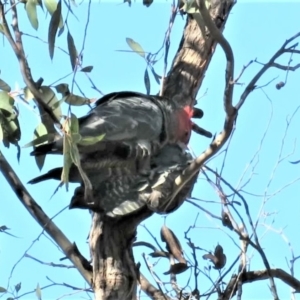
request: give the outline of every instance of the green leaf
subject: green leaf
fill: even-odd
[[[48,142],[53,139],[54,139],[55,133],[48,134],[46,126],[42,123],[41,123],[35,128],[33,136],[33,140],[37,140],[35,139],[40,138],[44,138],[40,140],[42,145],[44,143],[46,142],[41,141],[46,138],[43,136],[47,135],[47,142]],[[39,170],[42,170],[45,161],[46,155],[39,155],[34,157]],[[37,144],[35,145],[39,145],[41,144]]]
[[[0,31],[3,35],[4,33],[4,28],[2,24],[0,22]]]
[[[96,143],[102,141],[105,136],[105,134],[104,134],[94,137],[91,136],[81,137],[81,139],[78,143],[79,145],[86,146],[96,144]]]
[[[62,94],[63,97],[68,96],[70,93],[69,89],[69,85],[65,83],[61,83],[63,84],[59,84],[55,86],[55,88],[57,92]]]
[[[93,66],[87,66],[83,68],[79,71],[88,73],[91,72],[93,70]]]
[[[53,60],[56,35],[59,25],[61,17],[61,0],[60,0],[57,5],[57,7],[53,14],[52,15],[49,26],[48,34],[48,38],[49,50],[50,58]]]
[[[70,105],[76,106],[80,106],[90,103],[89,99],[79,96],[73,94],[69,94],[71,95],[66,96],[64,100],[64,102],[68,103]]]
[[[8,291],[6,289],[0,286],[0,293],[6,293]]]
[[[38,2],[37,4],[37,0],[27,0],[26,5],[25,4],[27,15],[32,26],[35,30],[37,30],[39,25],[37,15],[37,9],[36,9]]]
[[[153,67],[151,67],[151,71],[158,85],[159,83],[160,85],[160,81],[162,77],[156,73]]]
[[[52,135],[54,134],[46,134],[48,133],[44,134],[35,138],[30,142],[26,143],[22,148],[27,148],[32,146],[36,146],[47,143],[49,138],[54,136]],[[36,129],[34,135],[34,136],[38,135],[36,133]],[[41,124],[43,125],[42,122]]]
[[[79,133],[79,123],[77,117],[73,114],[71,114],[70,125],[69,124],[70,128],[69,126],[70,130],[70,134],[75,134]]]
[[[0,80],[0,89],[4,91],[9,92],[11,91],[11,87],[4,81],[1,79]]]
[[[35,291],[36,295],[38,299],[38,300],[42,300],[42,296],[41,291],[39,284],[40,283],[38,283]]]
[[[13,144],[15,145],[19,144],[17,142],[19,141],[21,137],[21,133],[18,119],[16,115],[11,115],[11,117],[7,120],[6,129],[8,134],[7,135],[8,141]]]
[[[145,52],[139,43],[135,42],[134,40],[130,38],[126,38],[126,41],[129,46],[131,49],[142,57],[145,58]]]
[[[9,94],[8,93],[4,91],[0,91],[0,109],[2,109],[10,113],[11,115],[14,111],[14,102],[15,102],[13,98],[9,96]]]
[[[26,101],[30,101],[30,100],[34,99],[34,97],[29,88],[27,87],[25,87],[23,91],[24,93],[24,97]]]
[[[70,152],[70,145],[68,141],[67,134],[65,134],[63,140],[63,170],[61,176],[61,181],[66,184],[66,190],[68,191],[69,173],[72,164],[72,160]]]
[[[1,143],[3,139],[3,132],[2,127],[0,122],[0,139]]]
[[[51,17],[57,8],[57,4],[56,0],[44,0],[44,3],[47,10],[50,13]],[[63,21],[62,16],[60,16],[59,29],[63,28]]]
[[[59,105],[57,105],[58,101],[58,100],[55,94],[51,88],[47,86],[42,86],[40,89],[43,95],[42,99],[53,111],[55,115],[58,119],[60,119],[62,115],[61,109]]]
[[[47,10],[50,13],[51,17],[57,8],[57,4],[56,0],[44,0],[44,4]]]
[[[150,93],[150,82],[149,75],[147,67],[146,67],[144,75],[144,82],[146,89],[147,95],[151,94]]]
[[[77,60],[78,54],[75,45],[74,40],[72,36],[68,30],[67,38],[68,50],[70,56],[70,60],[73,72],[75,69],[77,64]]]

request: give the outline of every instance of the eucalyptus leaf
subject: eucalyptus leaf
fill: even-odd
[[[38,29],[39,24],[37,16],[37,7],[38,3],[37,0],[27,0],[26,4],[25,6],[28,18],[33,28],[36,30]]]
[[[54,139],[55,133],[48,134],[46,126],[42,123],[41,123],[35,128],[33,136],[33,141],[39,138],[41,138],[40,143],[41,144],[35,143],[35,146],[48,142],[53,139]],[[39,170],[42,170],[45,161],[46,155],[39,155],[34,157]],[[45,135],[47,138],[47,140],[45,140]]]
[[[4,110],[8,112],[10,113],[8,114],[12,114],[14,110],[14,100],[8,93],[4,91],[0,91],[0,109]]]
[[[75,45],[74,40],[72,36],[68,30],[67,39],[68,49],[70,57],[70,60],[73,72],[75,70],[77,63],[78,52],[77,51]]]
[[[144,77],[144,83],[146,88],[146,92],[148,96],[150,93],[150,88],[151,90],[150,86],[150,82],[149,75],[147,67],[145,70]]]
[[[62,115],[61,109],[59,105],[57,105],[58,101],[58,100],[55,94],[51,88],[47,86],[42,86],[40,89],[43,95],[42,99],[53,111],[55,115],[58,119],[60,119]]]
[[[90,136],[82,137],[80,141],[78,143],[79,145],[86,146],[92,145],[97,143],[104,139],[105,135],[106,134],[104,134],[94,137]]]
[[[4,140],[3,139],[3,132],[2,127],[0,122],[0,141]]]
[[[42,295],[41,290],[39,284],[40,283],[38,283],[35,291],[36,295],[38,299],[38,300],[42,300]]]
[[[51,17],[57,8],[57,1],[55,0],[44,0],[44,3],[47,10],[50,13]],[[61,15],[60,17],[59,28],[62,29],[63,27],[63,20]]]
[[[69,94],[71,95],[66,96],[64,100],[64,101],[70,105],[76,106],[80,106],[90,103],[89,99],[79,96],[73,94]]]
[[[142,57],[145,58],[145,52],[139,43],[135,42],[134,40],[130,38],[126,38],[126,41],[129,46],[131,49]]]
[[[55,11],[53,13],[51,17],[51,18],[48,31],[48,38],[49,50],[50,58],[53,60],[56,35],[59,25],[61,17],[61,0],[60,0],[57,5],[57,7]]]
[[[69,89],[69,85],[66,83],[62,83],[57,85],[56,84],[55,88],[57,92],[62,94],[63,97],[69,95],[70,93]]]
[[[93,70],[93,66],[87,66],[83,68],[79,71],[88,73],[91,72]]]
[[[4,80],[0,79],[0,89],[6,92],[10,92],[11,90],[11,88]]]

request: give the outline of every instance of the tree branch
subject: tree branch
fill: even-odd
[[[237,275],[233,275],[224,292],[222,300],[229,299],[233,297],[237,291],[237,287],[236,282],[239,278],[242,284],[254,282],[260,280],[264,280],[269,279],[269,275],[268,273],[270,272],[272,277],[277,278],[284,282],[286,284],[293,288],[296,292],[300,292],[300,281],[295,278],[283,270],[281,269],[272,269],[268,270],[265,270],[245,272],[238,278],[237,279]]]
[[[164,294],[158,289],[156,288],[140,273],[139,276],[139,280],[140,286],[144,293],[152,299],[155,300],[171,300],[171,298]]]
[[[61,126],[59,121],[55,115],[53,111],[43,100],[43,95],[38,89],[32,77],[31,73],[25,54],[22,41],[22,35],[19,29],[18,22],[17,7],[16,9],[15,0],[10,1],[11,5],[12,15],[12,26],[15,37],[15,41],[13,38],[9,28],[5,17],[4,6],[1,0],[0,1],[0,18],[2,19],[3,31],[4,36],[6,37],[14,52],[19,62],[21,74],[25,83],[30,90],[38,104],[41,111],[41,114],[43,117],[44,111],[49,115],[53,122]],[[49,132],[50,126],[46,126],[48,130]]]
[[[50,236],[59,246],[67,257],[68,257],[89,285],[91,286],[92,281],[92,274],[91,270],[88,270],[85,264],[85,259],[79,252],[75,244],[72,244],[63,233],[55,224],[44,212],[40,206],[39,206],[28,192],[16,174],[3,155],[0,150],[0,169],[7,181],[10,185],[15,194],[31,215],[38,223]]]

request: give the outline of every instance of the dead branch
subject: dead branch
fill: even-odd
[[[269,273],[271,273],[271,276],[279,279],[291,287],[296,291],[294,292],[300,292],[300,281],[295,278],[283,270],[281,269],[268,269],[270,270],[266,270],[254,271],[244,272],[240,278],[239,279],[242,283],[242,284],[254,282],[260,280],[265,280],[269,278]],[[226,300],[232,298],[235,294],[237,292],[236,285],[237,276],[236,274],[232,276],[232,277],[224,292],[222,299],[222,300]]]
[[[166,295],[156,288],[140,273],[139,278],[139,283],[141,287],[141,288],[146,294],[148,296],[152,299],[155,300],[171,300],[171,298]]]

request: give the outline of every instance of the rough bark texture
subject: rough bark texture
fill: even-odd
[[[93,287],[96,300],[115,300],[119,299],[126,300],[130,300],[135,298],[137,286],[137,281],[139,277],[139,271],[134,262],[132,247],[135,238],[137,225],[152,214],[146,207],[137,213],[127,217],[123,217],[121,221],[96,213],[93,216],[92,227],[90,233],[90,248],[93,259]]]
[[[95,214],[93,217],[93,222],[90,239],[90,245],[92,253],[94,253],[93,260],[94,273],[93,280],[96,299],[125,299],[123,300],[131,299],[136,292],[136,282],[137,278],[132,251],[132,245],[135,235],[135,230],[129,230],[125,227],[123,231],[121,226],[116,223],[105,221],[100,214]]]
[[[163,95],[169,97],[176,97],[180,103],[185,104],[194,103],[197,94],[216,47],[216,43],[211,37],[207,30],[204,38],[195,20],[190,17],[187,17],[187,21],[177,53],[173,61],[172,66],[165,80]],[[223,31],[226,22],[230,12],[235,2],[234,0],[216,0],[211,2],[210,14],[212,19],[218,28]]]
[[[93,223],[90,234],[90,242],[91,252],[93,259],[93,284],[95,295],[97,300],[108,299],[115,300],[120,299],[124,300],[135,299],[138,274],[134,261],[132,250],[132,243],[135,237],[137,225],[152,214],[151,212],[143,211],[136,215],[132,216],[121,222],[112,221],[95,213],[93,217]],[[179,48],[174,60],[170,71],[164,82],[164,95],[168,97],[176,97],[181,104],[190,104],[194,102],[205,73],[214,52],[216,44],[210,36],[209,32],[206,32],[206,38],[202,37],[201,32],[196,22],[191,18],[187,16],[187,21]],[[230,11],[234,3],[234,0],[217,0],[212,2],[210,10],[211,17],[219,29],[223,30]],[[161,294],[152,292],[147,294],[153,299],[161,299]]]

